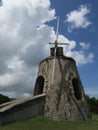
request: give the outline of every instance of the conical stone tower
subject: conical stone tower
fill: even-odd
[[[87,120],[91,119],[91,116],[88,105],[86,101],[85,94],[83,88],[78,71],[77,70],[76,63],[74,59],[67,57],[63,55],[63,49],[62,47],[58,47],[58,36],[59,20],[59,16],[58,18],[56,35],[56,39],[54,43],[50,43],[55,45],[55,47],[50,49],[50,57],[47,58],[40,62],[39,68],[38,75],[36,82],[34,91],[34,95],[38,95],[44,93],[46,94],[46,98],[44,112],[44,116],[48,117],[55,120]],[[61,44],[68,45],[67,43],[59,43]]]
[[[77,69],[75,60],[71,58],[67,57],[63,55],[63,48],[61,47],[56,46],[56,48],[51,48],[50,53],[50,57],[49,57],[45,59],[40,62],[38,74],[36,82],[34,91],[34,95],[38,95],[44,93],[46,94],[46,99],[45,103],[44,116],[48,117],[55,120],[87,120],[91,119],[91,116],[88,105],[86,101],[84,90],[81,82],[79,74]]]

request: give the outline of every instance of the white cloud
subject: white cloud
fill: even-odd
[[[90,44],[88,43],[80,42],[80,47],[81,45],[82,49],[88,50],[90,48]]]
[[[98,87],[88,87],[90,88],[85,88],[86,95],[89,95],[90,97],[94,97],[98,98]]]
[[[67,38],[61,35],[59,35],[59,37],[58,41],[62,43],[68,43],[70,44],[66,46],[62,46],[64,47],[64,51],[65,55],[69,57],[73,57],[76,61],[77,65],[81,65],[84,64],[82,65],[93,62],[94,56],[94,54],[90,52],[89,53],[90,43],[80,42],[81,43],[76,43],[76,41],[70,40]],[[78,50],[74,49],[78,46],[80,45],[80,47]]]
[[[71,11],[70,13],[66,15],[67,17],[68,18],[64,21],[68,23],[68,29],[70,33],[73,29],[78,28],[86,28],[91,24],[91,20],[90,22],[87,16],[87,14],[91,13],[90,12],[90,8],[86,5],[81,5],[78,10]]]
[[[49,47],[48,42],[50,41],[54,41],[55,35],[55,33],[54,28],[45,24],[48,21],[55,19],[55,10],[50,8],[50,1],[48,0],[16,0],[18,1],[9,0],[7,1],[5,0],[2,7],[0,7],[0,60],[0,92],[1,92],[8,95],[8,96],[17,97],[27,96],[33,93],[33,89],[37,72],[39,62],[45,57],[49,56]],[[61,42],[65,42],[70,43],[70,46],[68,46],[64,47],[66,56],[71,56],[75,58],[77,62],[77,64],[85,64],[90,62],[93,58],[93,54],[89,53],[85,55],[85,48],[84,50],[85,43],[80,44],[81,48],[82,48],[82,52],[78,50],[76,52],[75,48],[77,45],[76,41],[70,40],[62,35],[59,35],[59,41]]]
[[[6,74],[0,77],[0,85],[3,87],[8,86],[6,87],[11,86],[13,85],[17,83],[15,82],[19,82],[20,79],[21,81],[20,77],[22,76],[16,75],[15,73],[13,74]],[[5,80],[6,78],[6,82]],[[19,74],[19,73],[18,72],[18,74]]]
[[[49,35],[53,34],[53,28],[48,26],[44,25],[44,23],[51,20],[55,18],[55,10],[50,8],[50,1],[48,0],[47,1],[43,0],[16,0],[18,1],[8,0],[10,1],[5,1],[4,0],[3,5],[0,9],[0,60],[0,64],[1,62],[0,69],[0,91],[9,95],[16,96],[32,94],[33,92],[34,81],[36,76],[37,68],[38,64],[43,57],[45,57],[45,54],[47,54],[47,50],[45,50],[49,41],[52,37]]]
[[[89,63],[93,62],[94,55],[92,54],[94,53],[91,53],[85,54],[85,51],[72,51],[74,52],[69,51],[68,53],[67,51],[67,56],[69,56],[73,57],[76,61],[77,65],[80,65]]]

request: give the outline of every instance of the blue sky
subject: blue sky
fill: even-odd
[[[26,97],[32,95],[37,74],[39,62],[46,57],[49,56],[49,49],[50,47],[48,43],[51,41],[53,42],[55,39],[56,22],[58,21],[56,19],[59,15],[60,19],[59,33],[58,42],[69,42],[70,46],[64,48],[64,52],[66,56],[73,57],[76,61],[79,72],[86,94],[98,97],[98,79],[97,81],[98,73],[97,69],[98,63],[98,57],[97,59],[98,51],[97,52],[98,44],[98,35],[97,37],[98,32],[97,25],[98,21],[97,4],[98,4],[97,0],[51,0],[2,0],[2,4],[0,7],[0,64],[1,62],[0,69],[0,93],[7,95],[11,97],[15,97],[19,98],[22,97]]]
[[[56,16],[59,16],[61,21],[60,22],[60,26],[59,33],[63,34],[63,35],[67,36],[67,38],[75,40],[77,43],[78,45],[78,42],[85,42],[87,45],[89,42],[90,46],[90,47],[88,51],[92,52],[94,56],[93,58],[93,62],[82,65],[79,65],[78,68],[81,78],[82,82],[87,94],[91,95],[89,96],[94,96],[98,97],[98,78],[97,80],[98,74],[98,68],[97,70],[98,62],[98,56],[97,58],[98,52],[98,33],[98,27],[97,29],[98,23],[98,18],[97,7],[98,1],[96,0],[77,0],[71,1],[73,0],[61,0],[55,1],[51,0],[51,7],[56,9]],[[81,27],[72,29],[70,33],[68,30],[68,26],[70,26],[69,23],[64,22],[67,18],[67,14],[70,14],[68,13],[75,10],[79,11],[79,9],[82,4],[82,6],[86,6],[88,7],[90,12],[86,15],[87,19],[92,23],[84,29],[81,25]],[[77,44],[77,49],[79,49],[79,47]]]

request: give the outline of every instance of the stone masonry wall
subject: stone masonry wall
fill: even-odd
[[[91,118],[91,114],[90,113],[89,108],[85,99],[85,96],[83,88],[75,63],[75,61],[69,58],[63,57],[61,58],[56,58],[55,61],[54,80],[53,84],[52,82],[53,68],[54,59],[52,58],[48,58],[44,60],[40,63],[39,71],[38,72],[38,76],[44,76],[42,77],[46,80],[44,82],[43,93],[47,93],[46,101],[45,106],[45,111],[44,115],[52,119],[57,120],[87,120]],[[76,86],[80,88],[77,88],[79,89],[73,87],[74,82],[76,82]],[[76,81],[72,80],[75,79]],[[80,95],[78,94],[79,92],[80,94]],[[79,100],[78,98],[79,96]],[[78,90],[78,93],[77,91]]]
[[[21,99],[16,101],[15,102],[10,104],[6,106],[1,108],[0,111],[0,124],[4,124],[10,122],[20,120],[22,120],[36,116],[39,116],[44,114],[45,100],[46,97],[45,94],[43,94],[41,95],[36,96],[32,97],[34,96],[25,99]]]

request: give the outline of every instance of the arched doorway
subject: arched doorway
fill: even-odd
[[[43,76],[39,76],[36,81],[34,92],[34,95],[38,95],[43,93],[44,81],[44,77]]]
[[[81,100],[82,98],[82,94],[80,85],[81,85],[79,80],[76,78],[75,77],[72,81],[74,92],[75,97],[77,100]]]

